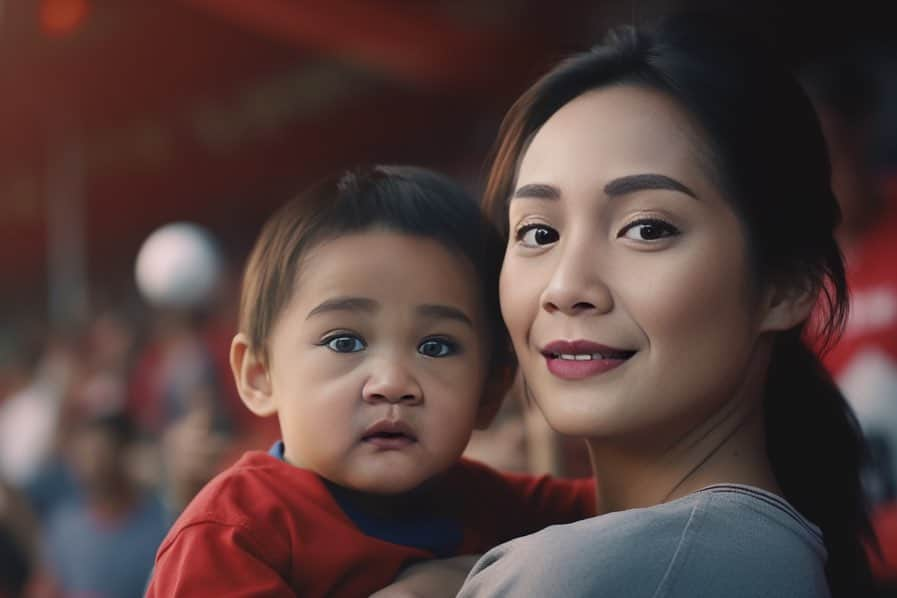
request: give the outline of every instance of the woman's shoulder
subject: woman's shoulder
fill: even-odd
[[[503,545],[487,554],[477,565],[469,581],[473,590],[479,583],[503,587],[514,584],[538,583],[540,591],[584,596],[596,594],[638,596],[735,596],[776,595],[800,597],[827,596],[824,568],[825,552],[818,529],[798,514],[785,501],[766,492],[746,486],[718,485],[661,505],[606,514],[572,524],[547,528],[539,533]],[[516,590],[498,590],[494,595],[512,595]],[[479,595],[479,590],[464,595]]]
[[[805,552],[821,562],[826,560],[822,532],[781,497],[756,487],[734,484],[720,484],[708,487],[679,499],[651,507],[632,509],[602,515],[564,526],[554,526],[542,531],[547,542],[553,538],[567,540],[581,538],[585,542],[596,543],[610,555],[663,550],[683,550],[692,540],[704,548],[714,548],[718,544],[722,553],[766,545],[778,547],[777,551]],[[643,543],[631,541],[642,537],[652,541]]]
[[[740,484],[717,484],[703,489],[689,496],[698,500],[698,508],[704,511],[709,525],[736,529],[747,536],[775,536],[780,543],[789,544],[788,540],[804,547],[815,554],[823,561],[827,558],[823,536],[820,528],[808,520],[785,499],[768,491],[756,487]]]

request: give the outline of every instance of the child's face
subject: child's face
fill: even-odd
[[[276,323],[269,341],[269,381],[284,440],[286,460],[346,487],[377,493],[395,493],[409,490],[448,468],[462,453],[476,424],[485,382],[488,354],[478,281],[472,266],[436,241],[391,232],[371,231],[341,237],[318,244],[300,261],[294,295]]]

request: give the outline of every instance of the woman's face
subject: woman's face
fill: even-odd
[[[588,92],[564,106],[539,130],[523,156],[509,209],[510,236],[501,277],[501,305],[529,391],[552,426],[561,433],[592,438],[635,439],[667,445],[685,436],[734,397],[743,384],[761,326],[761,315],[752,281],[742,224],[710,179],[704,143],[682,110],[662,93],[634,86],[616,86]]]

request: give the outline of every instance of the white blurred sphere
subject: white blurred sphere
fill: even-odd
[[[199,307],[208,302],[219,279],[222,269],[221,256],[214,239],[205,229],[187,222],[178,222],[163,226],[155,231],[145,240],[138,253],[136,263],[136,280],[139,291],[148,302],[157,307],[185,309]]]

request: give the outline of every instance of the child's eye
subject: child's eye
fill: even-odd
[[[533,223],[522,226],[516,232],[516,238],[519,243],[526,247],[539,247],[551,244],[555,242],[559,239],[559,233],[554,229],[544,224]]]
[[[618,233],[617,237],[625,237],[632,240],[639,241],[654,241],[664,238],[678,235],[680,232],[676,227],[662,220],[656,219],[641,219],[628,224]]]
[[[324,340],[322,344],[326,346],[333,351],[339,353],[352,353],[361,351],[367,347],[364,341],[357,336],[344,334],[330,337]]]
[[[449,340],[443,339],[427,339],[418,346],[418,352],[423,355],[430,357],[444,357],[453,354],[457,352],[457,345]]]

